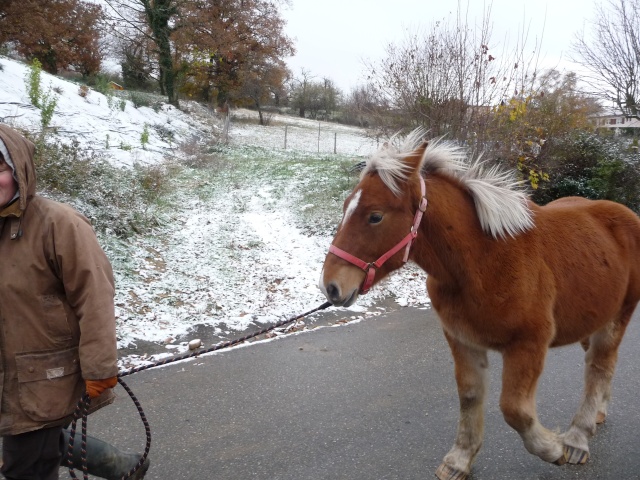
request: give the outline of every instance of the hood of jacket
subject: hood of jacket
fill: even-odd
[[[4,124],[0,124],[0,139],[4,144],[11,158],[18,183],[19,195],[19,210],[24,211],[28,203],[36,192],[36,174],[34,161],[35,145],[14,129]]]

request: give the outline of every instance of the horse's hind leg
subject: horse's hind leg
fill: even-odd
[[[436,471],[436,476],[441,480],[462,480],[466,478],[470,471],[472,463],[482,444],[484,421],[484,401],[486,388],[488,360],[486,350],[473,348],[462,344],[445,333],[454,358],[456,379],[460,404],[460,415],[457,433],[454,445],[444,458],[442,463]]]
[[[548,462],[560,464],[565,463],[564,459],[563,444],[558,434],[547,429],[540,424],[537,415],[535,398],[538,379],[543,369],[547,350],[546,342],[530,339],[510,346],[502,352],[503,358],[503,382],[500,400],[500,406],[507,423],[518,432],[523,440],[525,448],[531,453]]]
[[[565,458],[570,463],[585,463],[589,456],[588,439],[595,434],[597,423],[602,423],[606,417],[607,409],[611,394],[611,383],[617,361],[618,349],[633,311],[632,307],[626,310],[615,320],[607,324],[590,336],[588,348],[585,357],[585,387],[581,404],[568,431],[562,436],[565,447]]]

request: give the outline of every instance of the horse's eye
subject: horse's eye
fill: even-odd
[[[372,224],[377,224],[381,222],[383,218],[383,215],[380,213],[371,213],[369,217],[369,223]]]

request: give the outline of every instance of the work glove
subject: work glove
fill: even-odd
[[[104,379],[96,380],[85,380],[86,390],[90,398],[96,398],[102,394],[106,390],[114,387],[117,383],[117,376],[112,377]]]

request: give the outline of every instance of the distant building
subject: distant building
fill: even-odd
[[[611,114],[607,115],[601,115],[590,118],[596,129],[604,129],[613,131],[614,135],[618,135],[622,133],[623,129],[628,132],[633,132],[633,135],[640,135],[640,120],[635,118],[628,118],[623,115],[617,114]],[[626,130],[628,129],[635,129],[633,130]]]
[[[124,90],[124,87],[113,81],[110,81],[109,84],[110,88],[114,89],[115,90]]]

